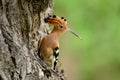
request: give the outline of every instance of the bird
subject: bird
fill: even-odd
[[[59,38],[63,33],[67,31],[72,33],[77,37],[80,39],[82,39],[81,37],[69,28],[68,29],[67,21],[64,17],[60,17],[55,15],[51,16],[52,15],[48,16],[48,17],[44,19],[45,23],[49,24],[49,26],[52,25],[53,27],[52,31],[50,32],[52,33],[50,33],[44,37],[39,39],[38,44],[38,56],[49,66],[54,70],[55,70],[57,65],[61,65],[61,63],[58,59],[59,53]]]

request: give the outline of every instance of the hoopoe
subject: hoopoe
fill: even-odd
[[[57,16],[53,15],[53,17],[49,16],[49,17],[44,19],[45,23],[49,23],[47,24],[52,25],[54,26],[52,31],[51,32],[51,33],[44,37],[39,39],[38,46],[38,55],[42,58],[45,63],[52,67],[52,69],[56,70],[54,69],[56,69],[56,64],[57,66],[59,59],[58,61],[59,51],[59,43],[58,39],[60,35],[66,31],[68,31],[72,33],[77,37],[80,39],[83,39],[80,37],[74,32],[69,28],[68,28],[66,19],[63,18],[65,17],[61,17],[61,18]]]

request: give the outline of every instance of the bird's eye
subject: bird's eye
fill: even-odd
[[[64,27],[60,25],[60,28],[62,28]]]

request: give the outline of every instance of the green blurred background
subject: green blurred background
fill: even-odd
[[[120,43],[119,45],[120,39],[120,0],[54,0],[54,9],[53,14],[57,14],[56,15],[65,17],[67,19],[69,27],[71,28],[82,37],[83,37],[83,40],[80,40],[75,37],[70,33],[66,33],[62,36],[60,38],[60,59],[62,62],[62,68],[64,68],[67,76],[68,80],[120,80]]]

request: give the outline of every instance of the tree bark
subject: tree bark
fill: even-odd
[[[49,34],[49,29],[48,25],[44,23],[44,18],[51,14],[52,13],[53,1],[54,0],[0,0],[0,80],[59,80],[60,78],[56,72],[47,69],[45,64],[38,58],[37,53],[37,49],[38,41],[40,37],[46,35],[48,32]],[[47,77],[49,74],[49,78]]]

